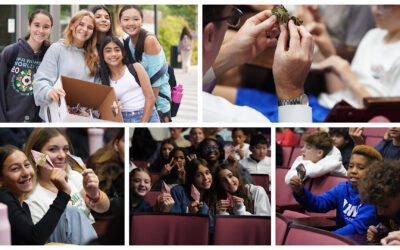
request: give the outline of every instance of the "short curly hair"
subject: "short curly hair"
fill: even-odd
[[[306,143],[310,145],[314,146],[318,149],[319,149],[323,150],[323,157],[324,157],[332,150],[333,146],[333,141],[329,136],[327,132],[320,131],[316,131],[303,137],[302,140]]]
[[[361,180],[358,188],[360,199],[365,202],[374,205],[378,205],[383,202],[385,198],[389,197],[393,197],[400,193],[400,161],[392,160],[387,160],[383,161],[376,161],[371,164],[367,171],[365,175]]]

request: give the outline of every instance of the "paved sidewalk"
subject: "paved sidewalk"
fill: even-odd
[[[197,93],[198,79],[198,69],[197,65],[195,66],[191,66],[188,73],[186,73],[181,69],[178,68],[174,69],[177,84],[182,84],[183,88],[183,96],[178,112],[177,116],[172,118],[173,123],[196,122],[198,122],[198,97]]]

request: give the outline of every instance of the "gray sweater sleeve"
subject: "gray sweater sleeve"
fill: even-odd
[[[53,88],[53,87],[60,75],[59,63],[61,50],[63,45],[59,43],[53,43],[47,51],[41,63],[35,76],[35,80],[33,83],[33,92],[34,96],[35,104],[39,106],[45,105],[50,103],[52,101],[48,97],[48,95]]]

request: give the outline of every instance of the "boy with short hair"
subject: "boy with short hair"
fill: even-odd
[[[271,175],[271,159],[267,156],[268,148],[268,144],[267,140],[263,135],[257,134],[251,138],[250,145],[249,150],[250,148],[251,155],[239,161],[251,174],[266,174]]]
[[[317,131],[303,137],[304,145],[302,149],[302,155],[298,156],[292,165],[285,177],[285,183],[289,185],[292,178],[298,174],[296,169],[299,165],[303,165],[305,170],[305,176],[303,180],[307,178],[314,178],[330,173],[339,176],[346,176],[346,170],[342,164],[342,157],[340,152],[335,146],[334,148],[332,140],[329,136],[327,132]]]
[[[348,177],[348,181],[339,183],[337,186],[319,196],[314,195],[304,187],[299,177],[295,176],[290,182],[294,197],[307,211],[325,213],[336,208],[336,225],[342,227],[333,232],[343,235],[359,234],[366,233],[369,225],[373,225],[376,223],[375,218],[375,206],[364,203],[360,200],[358,190],[359,183],[364,177],[372,162],[378,160],[382,160],[382,156],[378,151],[371,147],[366,145],[359,145],[353,149],[347,173]]]
[[[329,135],[333,141],[333,145],[340,150],[342,157],[342,163],[345,169],[347,170],[351,154],[354,147],[354,143],[349,134],[349,128],[329,128]]]
[[[377,242],[389,232],[400,230],[400,161],[391,160],[391,161],[376,162],[366,174],[359,186],[360,198],[362,200],[376,206],[376,214],[377,224],[373,224],[368,228],[367,239],[371,242]]]

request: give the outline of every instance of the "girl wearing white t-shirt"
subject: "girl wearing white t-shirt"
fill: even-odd
[[[118,107],[122,108],[122,115],[125,122],[160,122],[160,120],[155,105],[156,99],[152,90],[149,78],[143,67],[139,63],[135,63],[132,65],[127,65],[127,61],[123,45],[119,37],[113,36],[107,36],[101,43],[99,54],[100,54],[101,78],[103,84],[114,87],[119,103]],[[134,69],[137,72],[138,82],[130,71]],[[130,70],[127,68],[133,66]]]
[[[32,220],[35,223],[42,218],[49,208],[57,194],[57,189],[50,179],[52,171],[41,167],[37,167],[32,158],[31,154],[31,150],[35,150],[48,155],[55,168],[61,169],[66,171],[69,185],[71,189],[69,205],[74,207],[84,214],[84,219],[68,221],[68,215],[66,221],[61,222],[68,225],[64,227],[66,231],[77,226],[74,224],[79,224],[83,227],[87,228],[87,224],[94,223],[94,219],[91,214],[91,210],[100,213],[107,212],[110,206],[110,202],[108,196],[99,189],[99,179],[92,169],[88,169],[84,170],[80,173],[70,168],[66,155],[72,151],[72,145],[67,135],[62,129],[56,128],[35,128],[28,138],[25,147],[25,151],[37,174],[36,186],[26,201],[30,208]],[[86,230],[81,231],[85,234],[88,230],[92,231],[95,237],[97,237],[93,228],[91,226]],[[87,239],[94,239],[91,235]],[[89,221],[84,220],[85,216]],[[66,242],[69,243],[77,244],[73,242]],[[86,243],[79,240],[80,243]]]

